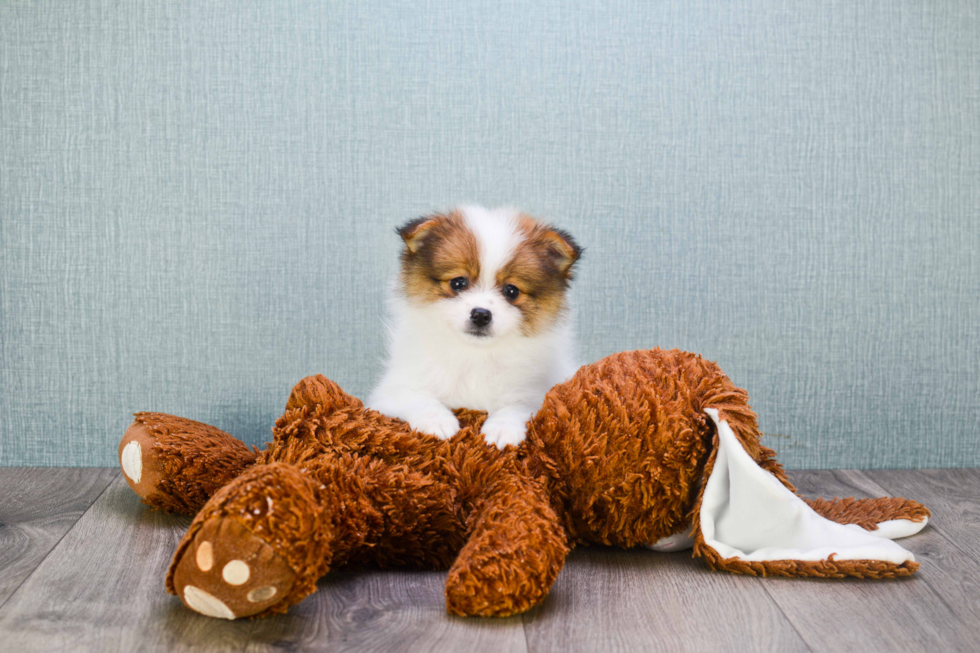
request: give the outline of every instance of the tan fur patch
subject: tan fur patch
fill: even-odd
[[[548,225],[544,224],[525,214],[521,214],[519,224],[519,230],[524,234],[526,239],[533,243],[552,258],[560,273],[569,281],[572,277],[572,267],[580,257],[581,249],[568,233]]]
[[[450,281],[457,277],[464,277],[473,283],[479,276],[479,250],[476,237],[466,224],[465,219],[459,211],[454,210],[445,215],[428,216],[409,223],[399,230],[406,244],[402,254],[401,283],[407,295],[429,302],[455,295],[450,286]]]
[[[569,235],[523,214],[519,217],[518,229],[525,239],[518,245],[511,260],[498,271],[497,284],[500,288],[507,284],[514,284],[520,291],[520,295],[512,302],[523,314],[522,332],[526,335],[532,335],[550,326],[565,308],[565,292],[572,277],[572,267],[579,257],[580,249]]]

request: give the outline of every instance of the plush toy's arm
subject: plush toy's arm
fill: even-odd
[[[503,474],[472,510],[469,539],[451,568],[446,587],[447,611],[462,616],[508,616],[526,611],[544,599],[562,567],[569,549],[565,531],[549,503],[543,485],[526,477]]]

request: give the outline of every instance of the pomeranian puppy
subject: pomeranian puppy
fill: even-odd
[[[485,441],[501,448],[524,441],[528,419],[539,409],[548,390],[577,371],[572,330],[565,295],[581,250],[570,235],[514,210],[463,206],[448,212],[412,220],[397,230],[404,242],[400,274],[391,293],[388,360],[385,374],[371,394],[367,405],[383,414],[407,421],[414,429],[447,440],[460,429],[452,409],[465,407],[489,412],[481,431]]]

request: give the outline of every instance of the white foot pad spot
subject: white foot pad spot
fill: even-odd
[[[232,560],[225,565],[222,571],[222,576],[225,581],[232,585],[241,585],[248,581],[250,574],[250,570],[247,564],[240,560]]]
[[[272,598],[278,592],[275,586],[266,586],[264,587],[257,588],[248,593],[247,598],[250,602],[259,603]]]
[[[212,568],[213,564],[213,549],[211,543],[207,541],[204,541],[198,546],[196,554],[196,561],[197,565],[201,571],[206,572]]]
[[[206,616],[231,620],[235,619],[235,615],[222,601],[210,594],[192,585],[187,585],[184,589],[184,599],[188,607]]]
[[[121,459],[121,463],[124,473],[135,483],[139,483],[141,478],[142,466],[140,444],[136,441],[132,441],[123,448]]]

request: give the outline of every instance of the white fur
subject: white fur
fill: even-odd
[[[460,425],[450,409],[466,407],[490,413],[481,431],[486,442],[501,447],[522,442],[526,434],[526,421],[539,409],[548,390],[576,372],[573,331],[564,312],[551,327],[531,337],[521,333],[521,312],[504,298],[494,284],[497,270],[508,261],[521,238],[515,229],[517,212],[507,209],[490,210],[468,206],[461,209],[480,247],[481,276],[465,291],[452,298],[427,303],[410,300],[396,284],[390,300],[389,355],[386,372],[368,399],[368,406],[387,415],[406,420],[414,428],[446,440],[457,432]],[[471,310],[479,306],[493,312],[490,335],[480,337],[468,334]]]

